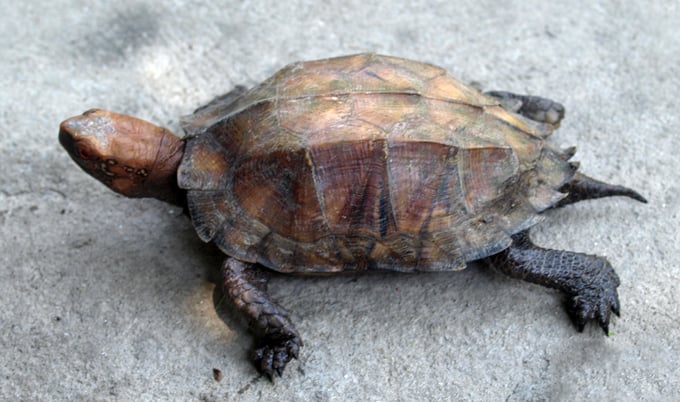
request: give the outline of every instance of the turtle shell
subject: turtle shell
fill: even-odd
[[[232,101],[218,99],[185,119],[186,151],[178,172],[178,185],[186,190],[191,218],[201,239],[214,242],[227,254],[242,261],[257,262],[281,272],[331,272],[347,270],[382,269],[405,271],[452,270],[464,268],[466,262],[495,254],[511,245],[511,235],[538,223],[540,212],[552,206],[565,195],[556,190],[574,174],[574,167],[543,141],[553,128],[506,111],[496,100],[454,79],[438,66],[370,53],[292,64]]]

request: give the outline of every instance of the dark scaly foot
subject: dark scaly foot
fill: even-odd
[[[568,313],[580,332],[589,320],[596,320],[607,335],[611,312],[619,316],[620,307],[616,288],[620,283],[617,275],[606,258],[567,251],[545,249],[532,244],[527,230],[513,235],[513,244],[507,249],[487,259],[492,265],[509,276],[560,290],[568,296]]]
[[[611,196],[626,196],[647,204],[647,200],[637,192],[631,189],[621,186],[608,184],[591,178],[583,174],[577,172],[570,181],[560,188],[560,192],[568,193],[568,196],[559,201],[555,206],[557,208],[580,201],[589,199],[593,199]]]
[[[484,93],[497,99],[506,110],[516,113],[518,113],[527,118],[538,122],[551,124],[556,127],[560,125],[560,121],[564,118],[564,106],[552,100],[539,97],[541,96],[521,95],[515,94],[511,92],[499,91],[489,91]]]
[[[302,342],[285,309],[272,301],[266,291],[266,280],[258,275],[259,268],[253,264],[241,262],[232,258],[227,258],[221,269],[221,273],[225,295],[236,309],[247,318],[251,329],[255,334],[258,343],[253,356],[255,366],[259,372],[265,374],[272,380],[275,373],[281,375],[287,363],[294,358],[297,358]]]

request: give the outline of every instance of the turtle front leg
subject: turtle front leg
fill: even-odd
[[[603,257],[559,250],[544,249],[532,244],[527,230],[513,235],[513,244],[507,249],[487,259],[492,265],[509,276],[560,290],[569,296],[568,313],[580,332],[589,320],[596,320],[607,335],[611,312],[618,316],[620,311],[617,289],[620,282],[617,275],[608,261]]]
[[[563,105],[559,103],[543,97],[527,95],[522,95],[504,91],[487,91],[485,94],[497,99],[506,110],[523,115],[525,117],[543,123],[547,123],[557,127],[565,114],[565,109]]]
[[[266,281],[259,272],[260,268],[253,264],[244,262],[231,258],[226,258],[221,270],[222,284],[226,298],[230,300],[234,308],[246,318],[257,339],[257,345],[253,356],[255,365],[258,371],[265,374],[272,380],[274,372],[280,376],[289,361],[298,357],[299,348],[302,346],[302,342],[294,326],[290,320],[287,311],[271,300],[266,291]]]

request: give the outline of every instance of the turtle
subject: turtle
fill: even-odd
[[[458,271],[473,261],[484,261],[506,275],[559,290],[566,297],[567,313],[580,332],[592,320],[608,334],[611,314],[621,315],[618,294],[619,278],[606,257],[539,247],[530,238],[529,230],[546,217],[543,212],[584,200],[610,196],[626,196],[645,203],[646,199],[632,189],[599,181],[579,172],[579,163],[571,161],[575,148],[559,149],[546,141],[566,114],[562,104],[545,98],[502,91],[483,92],[454,78],[444,69],[431,64],[371,53],[292,63],[254,87],[237,86],[179,121],[185,135],[181,138],[166,129],[137,118],[95,108],[60,123],[59,141],[80,167],[113,190],[128,197],[153,197],[184,208],[201,240],[213,243],[226,255],[219,274],[225,299],[239,315],[245,317],[256,342],[251,356],[257,370],[273,380],[299,352],[303,344],[288,312],[267,294],[267,271],[295,274],[333,274],[382,270],[410,273],[428,271]]]

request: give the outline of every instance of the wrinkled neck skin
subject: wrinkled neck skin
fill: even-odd
[[[176,174],[184,152],[184,142],[169,131],[146,121],[129,116],[96,109],[91,110],[62,122],[59,135],[60,142],[74,160],[81,168],[116,192],[129,197],[152,197],[180,206],[185,206],[185,193],[178,187]]]
[[[163,129],[164,136],[161,138],[159,151],[146,180],[141,188],[139,197],[153,197],[172,204],[184,207],[186,203],[186,198],[185,191],[179,188],[177,182],[177,171],[184,153],[185,143],[169,131]]]

